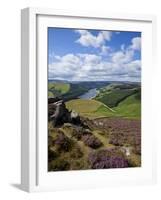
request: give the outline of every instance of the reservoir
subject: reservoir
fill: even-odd
[[[77,98],[84,99],[91,99],[95,97],[97,96],[95,95],[97,95],[99,91],[98,92],[97,88],[92,89],[88,90],[89,91],[80,96]]]

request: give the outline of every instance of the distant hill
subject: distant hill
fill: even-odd
[[[99,93],[96,97],[95,99],[77,99],[71,100],[66,102],[66,105],[69,110],[74,110],[84,117],[92,118],[109,117],[116,117],[131,118],[140,119],[141,115],[141,87],[135,84],[122,84],[124,83],[119,84],[113,83],[104,87],[100,88]]]
[[[61,96],[66,93],[70,90],[70,84],[66,83],[64,83],[58,82],[60,83],[49,82],[48,85],[48,96],[51,97],[57,97]]]
[[[56,82],[58,80],[49,80],[48,85],[48,97],[60,97],[60,95],[62,99],[66,101],[73,99],[75,99],[89,90],[94,88],[98,88],[98,89],[102,87],[106,86],[111,83],[102,81],[98,82],[88,82],[90,81],[84,82],[70,82],[72,83],[67,82],[63,82],[59,80]]]
[[[74,83],[54,82],[50,81],[48,84],[48,97],[59,97],[65,101],[67,106],[70,110],[74,110],[82,115],[90,118],[107,117],[116,117],[137,118],[139,119],[141,115],[141,87],[140,83],[122,82],[108,82],[100,81],[92,82],[88,81],[84,82],[72,82]],[[99,92],[95,98],[91,100],[87,100],[79,99],[79,96],[87,92],[96,87]]]
[[[138,96],[140,92],[141,94],[141,90],[139,85],[126,83],[122,83],[116,84],[117,83],[113,83],[105,87],[101,88],[98,94],[95,98],[97,100],[102,102],[108,106],[111,107],[115,107],[122,101],[128,97],[134,94],[138,94]]]

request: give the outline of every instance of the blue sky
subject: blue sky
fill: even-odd
[[[76,81],[105,81],[140,81],[141,75],[141,33],[139,32],[116,31],[88,30],[79,29],[59,28],[48,28],[48,59],[49,79],[56,79]]]

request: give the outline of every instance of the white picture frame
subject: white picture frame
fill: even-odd
[[[21,188],[26,191],[30,192],[39,191],[50,191],[68,189],[72,189],[104,187],[115,185],[129,184],[133,185],[140,184],[151,184],[156,182],[156,168],[155,133],[151,134],[152,126],[154,123],[152,115],[152,104],[150,95],[147,97],[146,89],[151,87],[149,81],[149,79],[152,75],[150,68],[150,63],[155,68],[156,30],[156,21],[155,16],[149,15],[116,14],[105,13],[97,11],[93,13],[87,12],[58,10],[38,8],[26,8],[22,10],[21,23],[21,49],[22,47],[21,61],[21,137]],[[40,126],[39,120],[44,120],[38,115],[47,111],[44,110],[40,111],[40,107],[45,104],[45,100],[38,103],[38,98],[43,96],[43,93],[38,90],[41,86],[45,91],[45,81],[47,81],[47,69],[44,65],[40,64],[39,55],[41,58],[42,63],[46,63],[46,56],[40,56],[45,51],[41,51],[46,42],[45,39],[40,45],[38,35],[42,29],[42,33],[39,37],[43,37],[43,26],[45,30],[49,26],[60,26],[71,27],[81,27],[84,22],[80,20],[86,20],[87,24],[82,28],[88,28],[94,26],[100,29],[103,27],[107,19],[116,22],[121,21],[124,25],[118,23],[116,29],[121,28],[127,30],[131,30],[131,28],[138,30],[143,30],[145,33],[145,38],[142,46],[147,41],[146,46],[149,46],[149,50],[143,47],[143,59],[145,56],[147,60],[143,60],[143,64],[147,64],[147,69],[144,69],[142,74],[145,87],[145,91],[143,95],[144,104],[142,113],[145,117],[143,121],[143,132],[147,133],[143,147],[145,166],[141,167],[143,169],[134,169],[102,170],[94,171],[90,170],[84,171],[53,172],[49,174],[42,166],[47,164],[47,159],[45,162],[45,151],[47,139],[45,139],[39,130],[47,130],[46,125]],[[147,116],[147,106],[151,107],[149,112],[151,114]],[[45,142],[44,148],[39,149]],[[42,83],[39,82],[41,77]],[[59,19],[54,21],[54,18]],[[98,26],[98,21],[101,22]]]

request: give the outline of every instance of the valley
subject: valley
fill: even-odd
[[[48,171],[55,171],[76,170],[91,169],[117,168],[136,167],[141,167],[141,87],[140,83],[122,82],[107,82],[103,81],[91,82],[76,82],[50,81],[48,84]]]

